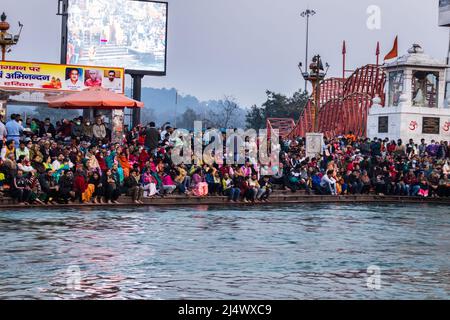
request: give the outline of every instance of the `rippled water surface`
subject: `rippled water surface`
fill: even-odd
[[[154,208],[99,210],[46,210],[0,211],[0,299],[305,299],[450,299],[450,210],[448,206],[407,205],[305,205],[261,208],[237,207]],[[381,290],[372,290],[367,287],[368,266],[378,266],[381,271]]]

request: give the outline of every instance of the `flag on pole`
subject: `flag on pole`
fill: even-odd
[[[395,39],[394,45],[391,51],[385,56],[384,60],[388,60],[393,59],[398,57],[398,35]]]
[[[347,53],[346,48],[346,43],[347,42],[343,41],[342,54],[346,54]]]

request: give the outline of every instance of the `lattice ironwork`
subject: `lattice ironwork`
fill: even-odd
[[[292,131],[295,127],[295,123],[294,119],[290,118],[271,118],[267,119],[267,127],[269,138],[271,134],[271,133],[274,129],[279,131],[279,136],[283,138],[287,137]]]
[[[321,83],[321,87],[319,121],[319,131],[324,133],[328,137],[346,134],[351,131],[358,136],[365,136],[367,132],[367,120],[369,109],[372,103],[372,99],[378,95],[382,101],[381,105],[385,105],[384,85],[385,87],[386,77],[384,71],[380,66],[372,65],[367,65],[358,69],[346,80],[335,78],[328,79]],[[309,101],[294,129],[286,137],[293,139],[300,137],[304,137],[307,132],[311,132],[313,127],[312,121],[313,103]]]

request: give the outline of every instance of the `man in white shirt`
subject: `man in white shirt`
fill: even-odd
[[[108,72],[108,76],[107,80],[104,81],[102,86],[104,87],[104,88],[116,93],[122,93],[123,89],[122,88],[122,83],[123,85],[122,79],[116,77],[116,73],[113,69]]]
[[[64,159],[64,155],[63,154],[59,154],[57,158],[52,163],[52,167],[53,171],[57,171],[62,168]]]
[[[69,74],[69,79],[65,81],[65,84],[64,89],[68,90],[77,91],[81,91],[84,86],[82,82],[79,78],[80,74],[79,75],[79,70],[76,68],[71,68]]]
[[[26,158],[22,161],[23,162],[18,164],[18,169],[22,170],[25,173],[34,173],[35,171],[35,170],[31,164],[29,159],[27,158]]]
[[[29,159],[30,155],[29,149],[26,146],[24,141],[21,141],[19,145],[19,148],[16,148],[16,160],[19,160],[20,157],[23,156]]]
[[[329,170],[326,175],[324,175],[321,181],[320,185],[324,194],[336,196],[337,194],[336,184],[336,180],[333,178],[334,170]]]
[[[164,142],[164,138],[165,139],[167,134],[171,135],[173,132],[173,128],[171,126],[167,126],[165,130],[162,131],[160,137],[162,142],[163,140]]]

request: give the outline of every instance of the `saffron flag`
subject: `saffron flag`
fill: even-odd
[[[385,56],[384,60],[388,60],[393,59],[398,57],[398,35],[395,39],[394,45],[392,50]]]

